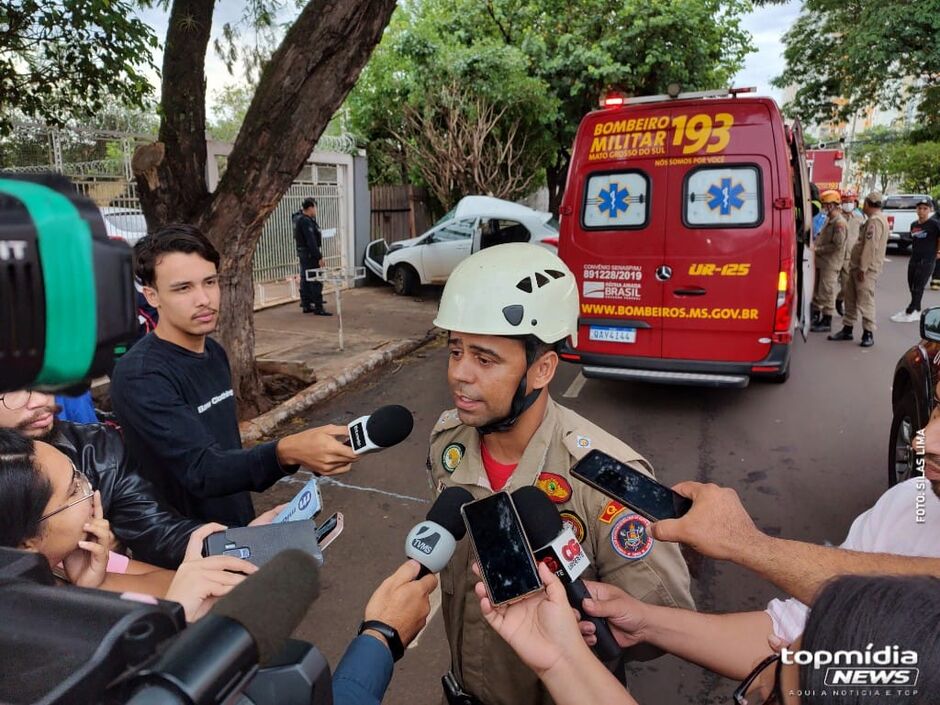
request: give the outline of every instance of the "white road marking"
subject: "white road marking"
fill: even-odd
[[[563,395],[564,398],[577,398],[579,395],[586,381],[586,379],[580,371]]]
[[[397,499],[415,502],[425,504],[430,503],[429,499],[410,496],[376,488],[366,487],[345,483],[325,475],[318,478],[320,484],[330,485],[334,485],[341,488],[367,492],[372,492]],[[306,484],[314,475],[310,472],[305,470],[300,470],[292,475],[280,479],[279,482],[287,484],[302,486]]]

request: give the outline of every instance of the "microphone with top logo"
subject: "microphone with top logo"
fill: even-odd
[[[582,607],[583,600],[592,597],[580,576],[590,565],[590,561],[570,527],[565,527],[556,507],[542,490],[534,486],[526,486],[518,489],[512,493],[512,498],[526,534],[534,549],[533,554],[537,561],[546,563],[564,585],[569,602],[578,612],[582,620],[593,623],[596,631],[597,642],[593,648],[600,661],[608,662],[618,657],[622,651],[604,619],[587,614]]]
[[[463,505],[474,500],[469,490],[459,487],[447,487],[441,493],[428,512],[425,520],[414,527],[407,536],[405,542],[405,555],[417,561],[422,567],[418,575],[418,579],[430,573],[439,573],[449,562],[456,548],[456,544],[465,536],[466,528],[459,510]]]
[[[349,439],[346,444],[352,447],[354,452],[360,455],[384,449],[399,443],[409,436],[413,428],[413,415],[408,409],[400,405],[387,405],[378,409],[370,415],[360,417],[348,424]]]

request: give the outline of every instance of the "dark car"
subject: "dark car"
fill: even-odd
[[[940,377],[940,306],[924,310],[921,315],[920,326],[921,341],[906,352],[898,362],[894,374],[892,392],[893,417],[890,432],[888,467],[888,481],[890,486],[908,479],[914,475],[915,458],[911,446],[915,433],[924,427],[936,402],[935,388]]]

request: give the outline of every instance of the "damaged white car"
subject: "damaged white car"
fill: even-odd
[[[429,230],[419,237],[388,244],[382,239],[371,242],[366,250],[364,264],[376,276],[393,285],[395,292],[400,295],[412,295],[420,284],[444,284],[457,264],[472,253],[484,248],[508,242],[532,242],[557,252],[558,238],[558,223],[550,213],[539,211],[501,199],[483,196],[467,196],[460,201],[454,209],[442,218]]]

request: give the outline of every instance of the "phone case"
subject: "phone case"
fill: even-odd
[[[522,534],[530,554],[537,578],[540,584],[530,592],[523,594],[502,602],[496,602],[493,597],[486,574],[481,569],[480,576],[486,590],[488,598],[493,606],[510,605],[540,591],[544,588],[538,575],[537,565],[532,554],[532,550],[529,544],[528,538],[523,529]],[[470,541],[473,552],[477,560],[478,565],[483,566],[473,537],[473,532],[469,530],[469,526],[463,504],[460,509],[461,514],[464,521],[468,526],[467,537]],[[521,521],[513,503],[512,508],[519,526],[522,527]],[[471,504],[482,501],[486,501],[490,497],[486,497],[467,504]],[[504,492],[499,494],[509,494]]]
[[[281,551],[291,548],[302,550],[312,556],[319,566],[323,564],[323,555],[317,543],[316,526],[313,521],[298,521],[267,525],[231,528],[211,534],[204,540],[202,556],[221,555],[230,555],[247,560],[257,566],[263,565]]]

